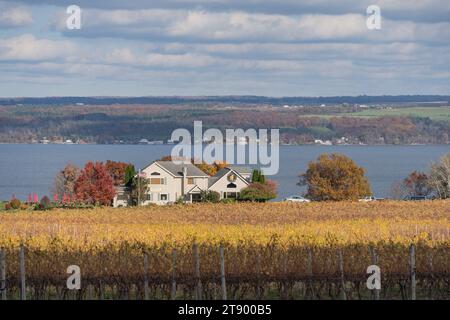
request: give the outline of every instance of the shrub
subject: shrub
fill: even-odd
[[[12,209],[16,210],[20,209],[21,205],[21,201],[19,199],[15,198],[10,201],[11,210]]]
[[[41,200],[40,202],[40,206],[39,206],[41,210],[46,210],[51,209],[52,206],[50,198],[48,196],[44,196]]]
[[[220,201],[220,195],[218,192],[212,191],[202,191],[200,195],[201,196],[201,200],[202,202],[217,203]]]
[[[241,191],[239,198],[240,200],[249,201],[265,202],[277,197],[277,185],[273,181],[269,180],[264,183],[256,182],[257,183],[252,183],[246,188]]]
[[[179,197],[178,198],[175,202],[175,204],[184,204],[185,202],[184,197],[181,196]]]
[[[6,203],[5,206],[5,210],[11,210],[12,208],[11,209],[11,204],[10,203]]]

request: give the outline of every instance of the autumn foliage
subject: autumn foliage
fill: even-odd
[[[346,156],[341,154],[323,154],[315,161],[310,162],[307,171],[300,176],[300,185],[306,185],[308,189],[306,196],[312,200],[321,201],[329,201],[355,200],[367,196],[372,195],[371,187],[365,175],[365,169],[357,165],[353,160]]]
[[[429,184],[427,174],[418,171],[414,171],[404,180],[404,184],[407,191],[411,196],[429,196],[432,191],[432,189]]]
[[[239,199],[246,201],[252,201],[263,202],[271,200],[277,198],[277,190],[278,186],[274,181],[269,180],[264,183],[258,182],[253,182],[246,188],[241,191]]]
[[[448,215],[449,201],[418,202],[410,201],[387,201],[370,203],[348,202],[276,203],[198,204],[183,206],[163,206],[113,209],[108,207],[89,210],[74,209],[71,213],[59,208],[51,212],[30,213],[26,212],[0,214],[0,245],[6,252],[6,273],[11,281],[7,282],[9,299],[16,298],[20,290],[19,271],[19,246],[24,245],[26,249],[26,270],[29,299],[74,299],[67,290],[67,266],[77,264],[82,270],[82,288],[93,288],[77,291],[77,299],[145,299],[145,280],[148,276],[150,299],[166,299],[171,297],[171,285],[175,278],[176,299],[193,300],[195,285],[201,281],[205,299],[220,299],[217,293],[221,278],[219,246],[223,245],[227,288],[231,299],[338,299],[342,291],[341,280],[343,275],[348,299],[371,299],[372,292],[365,285],[368,278],[367,267],[373,264],[373,251],[377,254],[379,267],[382,271],[381,299],[408,299],[408,280],[411,276],[410,247],[413,243],[417,247],[414,273],[417,280],[417,296],[424,299],[448,299],[450,271],[450,237],[448,232]],[[194,243],[199,247],[200,279],[196,273]],[[340,260],[343,268],[340,273]]]
[[[127,168],[130,164],[122,162],[118,162],[109,160],[108,159],[105,165],[105,166],[108,171],[112,177],[114,182],[115,187],[116,186],[123,185],[125,184],[125,176],[126,170]]]
[[[58,173],[55,179],[53,188],[53,192],[57,197],[62,199],[69,197],[74,196],[75,192],[75,185],[81,173],[80,167],[72,164],[68,164],[65,168]],[[35,194],[34,202],[38,202],[38,198]],[[33,201],[29,200],[29,202],[33,202]]]
[[[110,205],[115,195],[114,181],[103,162],[88,162],[82,172],[75,185],[75,191],[77,199],[86,203],[91,204]]]

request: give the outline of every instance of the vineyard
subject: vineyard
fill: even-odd
[[[112,209],[56,210],[40,213],[18,212],[0,213],[0,299],[263,299],[450,299],[450,201],[396,202],[387,201],[372,203],[318,203],[300,204],[278,203],[256,204],[212,204]],[[66,283],[68,277],[67,268],[72,265],[80,266],[81,273],[81,290],[68,290]],[[369,290],[366,285],[369,265],[378,265],[381,271],[381,290]]]

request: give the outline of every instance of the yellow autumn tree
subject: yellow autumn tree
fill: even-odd
[[[342,154],[323,154],[315,161],[310,162],[307,171],[300,175],[300,181],[298,185],[307,186],[307,192],[306,196],[312,200],[321,201],[332,201],[357,200],[363,197],[372,195],[371,186],[365,174],[365,169],[359,166],[350,158]]]

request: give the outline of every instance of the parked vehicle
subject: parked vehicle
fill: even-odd
[[[425,196],[408,196],[403,200],[416,201],[433,200],[433,198]]]
[[[386,199],[382,198],[378,198],[373,196],[368,196],[366,197],[365,197],[361,199],[359,199],[359,202],[365,202],[382,201]]]
[[[299,196],[293,195],[295,196],[291,196],[284,199],[285,202],[291,202],[308,203],[312,201],[301,196]]]
[[[371,196],[367,196],[361,199],[359,199],[359,202],[370,202],[377,201],[377,199],[375,197]]]

